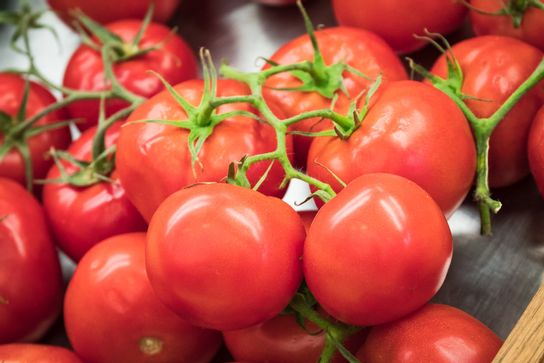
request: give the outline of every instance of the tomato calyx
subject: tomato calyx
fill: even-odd
[[[462,3],[471,10],[479,14],[491,16],[507,16],[511,17],[514,28],[517,28],[521,27],[524,17],[526,11],[530,8],[534,8],[544,10],[544,4],[539,0],[510,0],[505,2],[502,8],[494,12],[490,12],[482,10],[472,5],[466,0],[461,0],[461,4]]]

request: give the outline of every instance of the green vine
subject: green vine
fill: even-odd
[[[544,4],[539,0],[508,0],[504,2],[504,6],[500,9],[494,12],[489,12],[478,8],[474,6],[467,0],[458,0],[464,5],[473,11],[477,13],[482,15],[493,16],[509,16],[512,20],[512,25],[516,28],[522,27],[521,26],[524,18],[525,12],[532,8],[544,10]]]

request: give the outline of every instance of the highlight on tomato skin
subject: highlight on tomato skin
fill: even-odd
[[[59,363],[85,363],[71,351],[63,347],[47,345],[23,343],[15,343],[13,344],[6,344],[0,345],[0,361],[12,363],[40,363],[44,362]]]

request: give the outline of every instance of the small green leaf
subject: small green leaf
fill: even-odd
[[[113,33],[86,15],[80,10],[76,10],[73,14],[78,21],[94,35],[100,40],[103,45],[109,44],[110,45],[123,45],[123,40],[119,36]]]

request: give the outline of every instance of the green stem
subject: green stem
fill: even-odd
[[[305,119],[314,118],[324,118],[332,120],[335,124],[339,126],[344,130],[350,130],[353,126],[353,121],[349,118],[341,115],[329,109],[324,109],[320,110],[316,110],[303,113],[283,120],[283,123],[288,126],[299,122]]]

